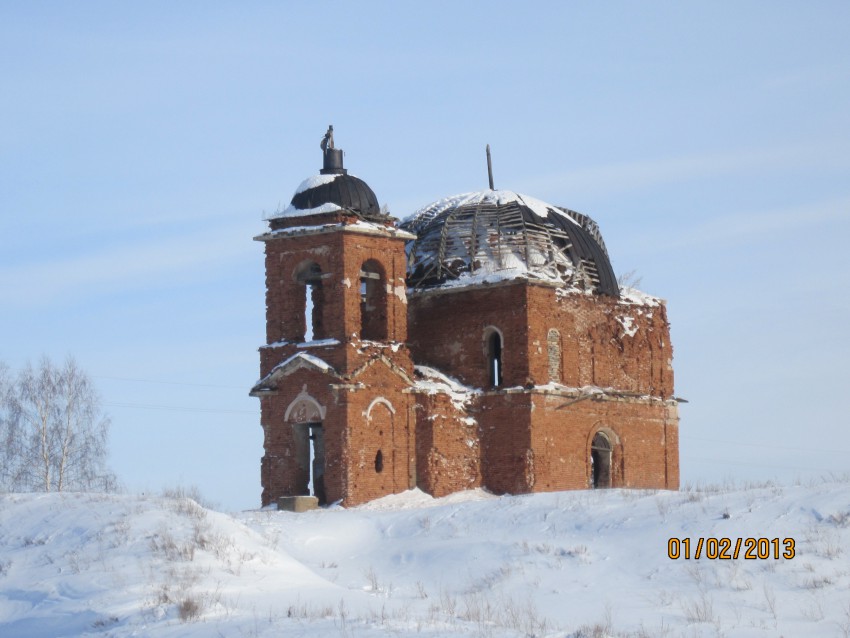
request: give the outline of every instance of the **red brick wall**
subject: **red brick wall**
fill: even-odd
[[[346,390],[346,411],[347,419],[346,442],[348,449],[346,472],[347,491],[343,505],[355,505],[387,495],[404,491],[415,486],[415,428],[413,422],[413,403],[411,394],[402,392],[408,385],[382,363],[377,363],[357,377],[358,389]],[[380,472],[376,471],[375,461],[378,450],[382,453],[383,467]]]
[[[614,445],[612,483],[614,487],[678,489],[679,478],[678,455],[678,420],[675,409],[656,400],[651,402],[631,399],[601,400],[536,393],[533,400],[535,409],[532,413],[532,446],[535,462],[535,491],[545,491],[588,488],[590,484],[590,446],[594,435],[600,430],[606,433]]]
[[[416,403],[415,410],[417,486],[424,491],[438,497],[462,490],[476,488],[482,486],[481,467],[481,448],[478,422],[472,414],[455,406],[446,394],[415,393]]]
[[[528,327],[528,310],[524,284],[510,282],[505,285],[485,286],[438,294],[418,293],[412,295],[409,304],[409,345],[413,358],[417,363],[432,366],[468,385],[481,388],[488,387],[488,363],[484,332],[489,325],[499,329],[503,336],[503,387],[524,385],[528,377],[527,339]]]
[[[343,475],[343,438],[345,423],[345,413],[340,394],[333,391],[329,384],[327,375],[312,370],[300,369],[290,376],[277,395],[261,398],[261,423],[263,427],[265,456],[262,461],[262,501],[264,505],[274,502],[279,496],[305,494],[303,474],[299,472],[296,462],[297,451],[294,431],[291,420],[287,421],[285,417],[286,410],[304,389],[320,405],[326,409],[323,425],[326,462],[325,467],[325,483],[329,502],[340,499],[344,492]]]
[[[539,385],[549,382],[547,350],[547,334],[552,327],[560,332],[562,359],[562,384],[574,387],[590,385],[615,388],[622,391],[668,398],[673,395],[672,351],[665,306],[638,306],[600,295],[592,296],[581,294],[557,295],[554,289],[544,286],[528,286],[530,377]],[[623,324],[631,326],[635,334],[629,335]]]
[[[508,493],[516,494],[531,492],[534,486],[533,469],[530,452],[531,446],[531,404],[529,395],[525,392],[517,393],[496,392],[479,397],[480,412],[478,417],[480,426],[482,453],[482,473],[484,486],[496,494]]]
[[[267,344],[283,341],[298,342],[305,336],[305,286],[296,280],[295,273],[303,262],[315,262],[322,270],[323,314],[323,333],[314,338],[332,338],[344,343],[350,339],[359,337],[361,330],[360,287],[359,273],[362,265],[370,259],[380,263],[385,274],[387,336],[388,341],[404,342],[407,337],[407,304],[404,280],[406,263],[403,239],[388,236],[363,234],[345,227],[339,227],[333,231],[301,236],[283,235],[266,241],[266,300]],[[348,372],[362,362],[359,357],[351,357],[348,350],[341,348],[342,358],[337,364],[338,370]],[[268,362],[265,367],[273,367],[276,363]]]
[[[498,327],[504,336],[504,387],[545,384],[550,381],[547,337],[550,329],[557,329],[560,335],[561,365],[561,384],[574,387],[589,385],[615,388],[620,391],[670,398],[673,394],[672,350],[665,306],[637,306],[604,296],[579,294],[557,295],[555,288],[545,285],[511,282],[501,285],[478,287],[438,293],[415,293],[410,300],[410,348],[415,361],[433,366],[469,385],[484,388],[489,384],[483,331],[488,326]],[[630,336],[625,325],[635,330]]]
[[[386,495],[407,490],[414,486],[415,456],[415,429],[412,422],[412,400],[410,394],[402,392],[408,384],[380,361],[367,369],[358,379],[361,384],[348,384],[344,387],[335,386],[334,379],[323,373],[302,368],[288,376],[277,395],[261,398],[261,409],[265,454],[262,464],[263,505],[273,502],[280,496],[303,494],[306,477],[300,473],[296,461],[296,441],[292,421],[285,418],[286,410],[303,390],[327,410],[322,421],[326,461],[324,480],[328,503],[342,500],[345,505],[354,505]],[[378,450],[382,450],[383,468],[381,472],[375,472],[375,456]]]

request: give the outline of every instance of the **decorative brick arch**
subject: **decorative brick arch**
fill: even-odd
[[[395,415],[396,411],[392,404],[388,400],[383,397],[377,397],[372,401],[364,412],[364,415],[368,421],[371,419],[371,414],[374,407],[379,404],[383,404],[387,407],[391,414]]]
[[[320,403],[307,392],[306,384],[301,391],[289,405],[285,412],[284,421],[288,423],[297,423],[320,422],[324,421],[326,410]]]
[[[597,423],[590,431],[586,444],[586,460],[587,482],[589,487],[613,488],[625,486],[623,455],[623,447],[620,437],[613,429],[602,423]],[[602,468],[598,465],[594,468],[594,463],[604,463]],[[606,446],[608,450],[607,458],[605,458],[605,450]],[[602,478],[602,484],[595,484]]]

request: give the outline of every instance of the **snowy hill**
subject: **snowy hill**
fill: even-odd
[[[850,636],[850,480],[831,479],[815,485],[726,487],[664,492],[610,490],[499,497],[476,491],[436,500],[416,491],[383,499],[353,510],[336,508],[300,514],[256,510],[231,516],[204,509],[189,499],[88,495],[0,495],[0,637],[115,636],[201,637],[214,636],[375,636],[416,634],[424,636]],[[693,553],[699,537],[796,539],[794,559],[670,560],[667,538],[691,538]]]

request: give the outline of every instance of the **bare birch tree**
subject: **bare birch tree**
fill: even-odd
[[[106,466],[109,419],[102,413],[99,398],[87,374],[70,357],[61,368],[44,357],[36,369],[29,365],[14,378],[0,369],[0,442],[3,446],[0,471],[0,484],[10,491],[112,491],[116,488],[116,477]]]

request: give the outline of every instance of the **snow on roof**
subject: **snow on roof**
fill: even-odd
[[[272,371],[285,368],[289,365],[296,362],[296,360],[300,359],[323,371],[333,371],[332,366],[323,360],[314,355],[303,352],[300,352],[288,358],[276,366]]]
[[[330,203],[315,208],[307,209],[300,209],[294,206],[290,203],[283,211],[279,210],[263,216],[265,221],[287,217],[294,217],[311,215],[332,212],[342,209],[338,205]],[[319,174],[306,179],[299,185],[294,194],[293,198],[303,192],[332,182],[338,178],[342,174]]]
[[[332,374],[337,374],[332,366],[320,358],[305,352],[300,352],[289,357],[274,367],[269,374],[256,382],[250,393],[267,391],[275,388],[269,384],[273,377],[281,374],[285,375],[302,367],[307,366],[313,367],[323,372],[328,372]]]
[[[307,209],[300,209],[290,204],[282,211],[278,211],[264,216],[264,220],[268,221],[274,219],[306,216],[339,211],[343,209],[339,205],[332,203],[325,203],[318,207]]]
[[[288,227],[276,229],[263,234],[259,237],[266,237],[286,235],[293,235],[309,233],[314,233],[334,227],[342,225],[341,221],[332,223],[316,225]]]
[[[315,175],[306,179],[299,185],[294,194],[294,196],[311,189],[335,181],[342,173],[336,173],[334,174],[321,174]]]
[[[529,279],[541,281],[551,281],[559,284],[561,279],[554,277],[548,277],[543,273],[529,271],[525,264],[517,261],[508,267],[500,268],[488,268],[486,263],[482,268],[471,273],[463,272],[455,279],[449,279],[439,285],[439,289],[458,288],[483,284],[491,284],[518,279]]]
[[[414,390],[431,394],[448,394],[453,405],[458,409],[462,409],[471,399],[476,394],[480,393],[480,390],[464,385],[457,380],[431,367],[415,364],[414,369],[418,378],[413,386]]]
[[[651,307],[663,305],[664,303],[663,299],[650,295],[634,288],[622,287],[620,290],[620,300],[625,303],[635,305],[639,305]]]
[[[450,196],[437,201],[422,208],[410,215],[405,221],[411,220],[421,214],[425,214],[427,219],[431,219],[450,208],[455,208],[463,206],[484,204],[501,205],[515,202],[524,205],[541,218],[547,218],[550,213],[563,217],[580,226],[576,220],[557,207],[530,196],[521,194],[508,190],[485,190]]]

